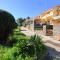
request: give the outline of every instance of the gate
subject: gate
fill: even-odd
[[[46,25],[46,35],[49,36],[53,36],[53,25]]]

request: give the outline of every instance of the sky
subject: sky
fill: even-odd
[[[16,19],[21,18],[19,17],[25,18],[29,16],[32,18],[37,16],[44,12],[45,11],[55,6],[60,5],[60,0],[0,0],[0,9],[6,10],[7,11],[11,13]]]

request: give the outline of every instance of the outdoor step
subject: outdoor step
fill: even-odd
[[[45,44],[45,45],[54,49],[59,52],[60,52],[60,47],[53,44],[49,42],[43,44]]]
[[[60,43],[52,42],[54,41],[47,40],[47,42],[54,45],[55,46],[60,47]]]

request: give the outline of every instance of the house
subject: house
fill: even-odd
[[[27,28],[33,31],[34,29],[34,18],[29,18],[31,19],[26,19],[25,24],[26,24],[26,28]]]
[[[59,35],[60,37],[60,6],[56,6],[54,7],[51,9],[50,9],[39,15],[40,16],[39,20],[40,19],[42,23],[46,23],[46,24],[54,26],[53,27],[53,31],[52,29],[53,35],[54,36],[58,36]],[[45,28],[45,30],[46,30],[46,29]]]
[[[42,21],[55,25],[58,24],[60,24],[60,6],[55,6],[57,7],[53,7],[53,8],[46,11],[40,15],[41,22]]]
[[[39,15],[34,18],[28,19],[26,19],[26,22],[27,26],[25,26],[32,30],[36,29],[34,28],[37,27],[39,28],[45,25],[52,25],[52,27],[53,27],[51,31],[53,32],[53,36],[56,36],[60,34],[60,6],[56,6],[46,11]],[[42,30],[47,30],[43,27],[44,29]]]

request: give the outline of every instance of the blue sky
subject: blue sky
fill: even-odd
[[[16,19],[20,17],[25,18],[28,16],[33,17],[34,17],[49,9],[50,8],[51,8],[57,5],[60,5],[60,0],[0,0],[0,9],[6,10],[7,11],[11,13],[12,15],[13,13],[13,15]]]

